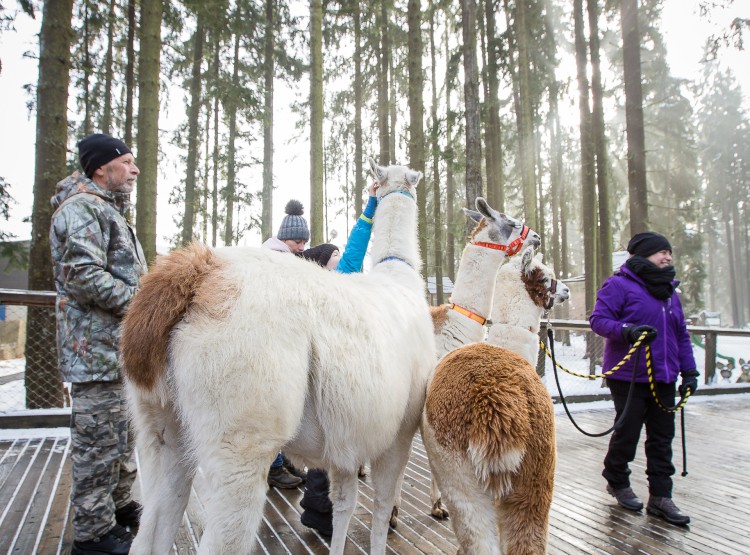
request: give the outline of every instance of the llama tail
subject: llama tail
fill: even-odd
[[[505,349],[482,345],[477,352],[485,355],[483,371],[478,373],[479,385],[474,391],[473,408],[468,441],[468,452],[478,478],[501,495],[509,491],[511,477],[517,473],[523,462],[528,444],[532,436],[531,417],[525,393],[525,384],[520,371],[528,362],[517,354]]]
[[[216,259],[210,249],[204,245],[193,243],[185,248],[157,258],[155,265],[143,278],[139,290],[131,302],[121,328],[120,353],[124,371],[131,383],[146,390],[152,389],[164,373],[166,366],[170,332],[184,315],[205,277],[216,265]]]

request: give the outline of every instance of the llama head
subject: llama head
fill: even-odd
[[[483,242],[507,246],[517,241],[515,249],[506,251],[510,257],[522,248],[539,246],[541,242],[540,236],[534,231],[529,229],[520,221],[497,211],[490,206],[484,198],[477,196],[476,203],[477,211],[464,208],[464,213],[478,224],[470,235],[470,240],[475,243]]]
[[[555,304],[560,304],[569,298],[570,292],[568,287],[563,283],[555,278],[554,271],[542,262],[543,254],[535,254],[534,248],[525,248],[519,258],[500,271],[518,272],[529,296],[537,306],[546,310],[551,310]]]
[[[368,158],[371,173],[378,183],[377,194],[379,200],[388,194],[397,191],[402,191],[416,198],[416,189],[419,182],[423,176],[421,172],[410,169],[405,166],[392,165],[387,167],[376,164],[373,158]]]

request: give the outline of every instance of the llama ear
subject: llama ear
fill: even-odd
[[[423,176],[422,172],[411,170],[407,170],[405,173],[405,177],[408,183],[411,187],[415,187]]]
[[[528,247],[522,252],[521,261],[521,267],[523,272],[526,273],[530,267],[534,258],[534,250],[532,247]]]
[[[368,160],[370,167],[371,172],[376,180],[380,183],[386,180],[387,176],[387,172],[385,167],[377,165],[373,158],[369,156]]]
[[[478,223],[480,222],[482,218],[482,214],[476,211],[465,208],[463,208],[463,210],[466,216],[470,218],[475,222]]]
[[[504,214],[500,213],[492,208],[483,197],[477,197],[475,201],[475,205],[478,211],[485,217],[489,220],[494,221],[500,219],[504,220],[508,218]]]

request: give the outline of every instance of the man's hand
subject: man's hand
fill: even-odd
[[[635,326],[629,326],[623,327],[622,332],[623,339],[633,345],[641,336],[646,331],[646,335],[642,342],[644,345],[652,342],[657,336],[657,329],[648,325],[639,325]]]

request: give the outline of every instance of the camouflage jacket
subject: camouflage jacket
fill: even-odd
[[[120,378],[118,359],[119,326],[129,302],[135,293],[141,276],[146,270],[145,256],[132,228],[123,216],[129,202],[129,195],[110,192],[101,188],[92,181],[76,172],[59,183],[51,202],[55,211],[51,219],[50,242],[56,291],[57,345],[60,370],[63,380],[71,382],[114,381]]]

